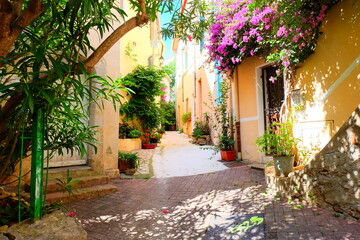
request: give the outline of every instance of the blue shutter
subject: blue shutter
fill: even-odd
[[[222,80],[221,73],[218,69],[215,68],[215,87],[216,99],[219,99],[221,95],[220,92],[220,84]],[[215,63],[215,67],[219,65],[219,63],[217,60]]]

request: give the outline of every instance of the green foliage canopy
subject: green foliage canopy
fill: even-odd
[[[125,121],[138,121],[141,126],[143,133],[148,132],[156,128],[160,125],[161,119],[161,113],[158,102],[156,104],[156,97],[164,94],[162,88],[166,86],[162,83],[162,79],[166,76],[164,70],[162,69],[151,66],[143,67],[145,66],[139,66],[133,70],[133,72],[127,75],[123,78],[124,86],[131,89],[134,93],[129,101],[123,104],[120,109],[120,113],[124,116]]]

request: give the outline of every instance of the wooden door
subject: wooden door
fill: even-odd
[[[263,90],[264,118],[265,128],[274,122],[279,122],[280,114],[280,109],[284,100],[284,82],[282,77],[276,78],[276,72],[277,68],[272,66],[262,69],[262,76]],[[271,77],[275,78],[274,82],[270,81]]]

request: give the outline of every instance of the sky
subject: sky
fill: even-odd
[[[166,39],[166,41],[163,37],[163,40],[165,44],[164,59],[170,58],[171,57],[175,55],[172,51],[172,39]],[[165,13],[161,14],[161,24],[163,27],[166,23],[170,22],[172,14],[170,13]],[[181,0],[177,0],[175,1],[181,2]]]

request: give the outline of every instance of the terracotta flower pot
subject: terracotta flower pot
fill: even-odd
[[[170,126],[170,130],[173,131],[177,130],[176,129],[176,126]]]
[[[230,150],[226,151],[224,150],[220,150],[221,158],[223,160],[228,161],[232,161],[236,160],[236,151],[234,150]]]

